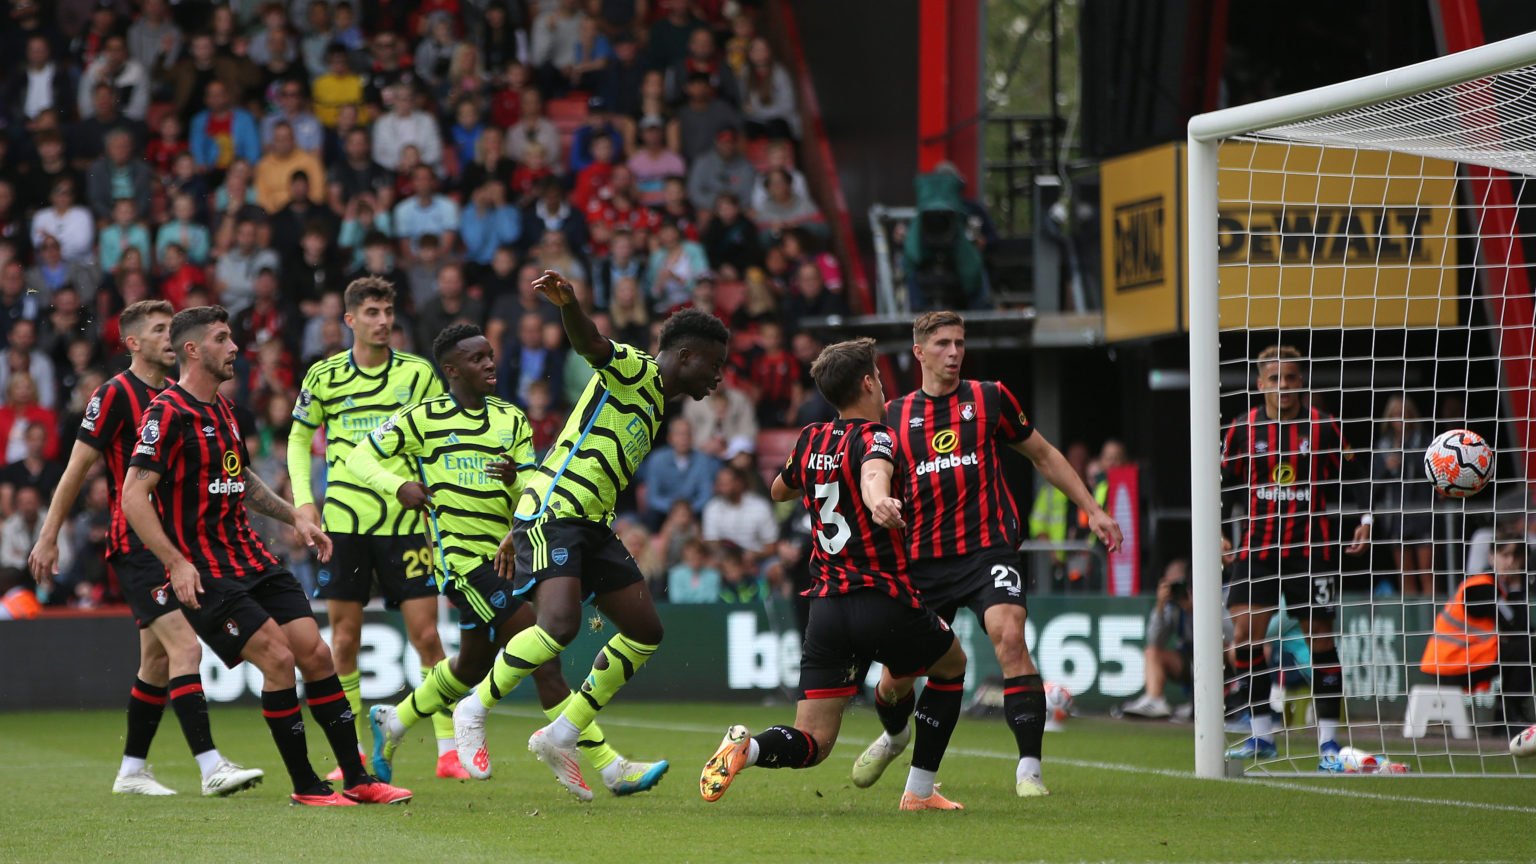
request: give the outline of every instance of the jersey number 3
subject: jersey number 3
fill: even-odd
[[[823,551],[830,555],[837,555],[843,550],[853,534],[851,527],[838,510],[841,492],[841,485],[834,483],[814,485],[814,499],[819,502],[817,513],[820,529],[817,533],[817,539]],[[829,527],[833,531],[828,534]]]

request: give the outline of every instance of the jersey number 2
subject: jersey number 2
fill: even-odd
[[[842,515],[838,512],[841,490],[840,485],[835,483],[814,485],[814,499],[820,502],[817,513],[821,529],[817,533],[817,539],[823,551],[830,555],[836,555],[840,553],[851,538],[852,529]],[[831,535],[826,532],[829,527],[833,529]]]

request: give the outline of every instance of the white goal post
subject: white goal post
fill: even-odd
[[[1331,359],[1339,370],[1369,359],[1379,333],[1414,331],[1414,323],[1395,322],[1402,308],[1424,300],[1423,315],[1449,314],[1452,327],[1419,323],[1420,336],[1438,341],[1442,331],[1453,330],[1500,344],[1499,321],[1481,329],[1471,324],[1472,313],[1446,310],[1471,308],[1451,278],[1416,302],[1411,286],[1391,295],[1350,294],[1349,272],[1327,285],[1327,269],[1300,263],[1289,272],[1270,272],[1248,260],[1221,261],[1223,184],[1247,184],[1248,197],[1236,199],[1251,217],[1266,206],[1275,213],[1296,199],[1273,189],[1294,182],[1387,188],[1401,176],[1423,188],[1438,183],[1440,221],[1436,246],[1465,285],[1487,275],[1478,269],[1487,252],[1480,240],[1487,200],[1471,200],[1464,185],[1469,166],[1500,169],[1519,175],[1536,174],[1536,34],[1530,34],[1395,70],[1313,90],[1196,116],[1188,125],[1187,223],[1191,478],[1194,630],[1195,771],[1203,778],[1230,776],[1224,752],[1233,739],[1224,731],[1223,600],[1221,435],[1234,418],[1230,406],[1241,397],[1251,398],[1252,361],[1261,341],[1273,345],[1277,334],[1293,327],[1279,309],[1286,303],[1308,304],[1314,321],[1320,309],[1363,302],[1387,321],[1350,322],[1350,312],[1329,312],[1327,328],[1344,344],[1352,327],[1368,332],[1369,350],[1354,356],[1341,347]],[[1507,409],[1512,400],[1525,410],[1531,394],[1513,394],[1499,382],[1484,400],[1501,404],[1487,420],[1495,426],[1523,413],[1518,433],[1489,443],[1516,452],[1506,474],[1523,474],[1529,454],[1531,411]],[[1397,286],[1393,279],[1433,278],[1434,260],[1396,266],[1379,247],[1355,271]],[[1370,155],[1382,165],[1414,165],[1400,176],[1397,168],[1369,167],[1342,171],[1314,154],[1333,147]],[[1491,771],[1532,776],[1533,766],[1457,770],[1452,759],[1450,772],[1476,776]],[[1309,222],[1302,240],[1316,257],[1325,231]],[[1357,403],[1389,393],[1355,381]],[[1346,399],[1351,385],[1340,371],[1329,385]],[[1284,155],[1263,165],[1252,148],[1272,148]],[[1292,174],[1290,156],[1304,151],[1310,168]],[[1346,272],[1357,262],[1342,250],[1332,269]],[[1222,167],[1221,147],[1240,157],[1237,168]],[[1280,243],[1287,229],[1276,226],[1266,242]],[[1444,383],[1430,380],[1423,392],[1433,396]],[[1379,752],[1393,749],[1381,732],[1383,746],[1358,745]],[[1407,743],[1411,756],[1429,753],[1416,742]],[[1491,743],[1471,755],[1491,760]],[[1408,227],[1406,244],[1425,242]],[[1500,478],[1523,487],[1526,476]],[[1358,206],[1346,191],[1342,208]],[[1308,297],[1307,279],[1322,287]],[[1516,232],[1505,239],[1519,245],[1524,238]],[[1232,279],[1247,287],[1234,296]],[[1456,247],[1467,261],[1455,267]],[[1257,233],[1254,217],[1242,230]],[[1445,595],[1432,595],[1432,603],[1444,605]],[[1368,413],[1357,425],[1381,418]],[[1388,229],[1376,223],[1377,240]],[[1397,356],[1400,366],[1416,358]],[[1418,477],[1416,464],[1403,471]]]

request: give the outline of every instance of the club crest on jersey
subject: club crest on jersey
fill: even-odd
[[[100,416],[101,406],[101,401],[100,397],[93,397],[89,402],[84,416],[87,421],[94,421]]]
[[[970,421],[975,419],[976,413],[974,403],[970,402],[961,403],[960,410],[960,415],[963,420]]]
[[[552,550],[551,555],[551,559],[556,566],[563,566],[568,562],[569,558],[568,550],[563,547]]]
[[[169,598],[169,593],[166,586],[163,585],[156,588],[153,592],[153,599],[156,604],[160,606],[164,606],[168,604]]]
[[[405,404],[409,402],[412,392],[409,387],[401,386],[394,389],[394,395],[400,404]]]
[[[492,606],[498,609],[502,609],[506,608],[508,600],[505,591],[499,589],[488,598]]]
[[[231,619],[227,619],[223,626],[226,633],[232,637],[238,638],[240,634],[239,625]]]
[[[516,440],[515,434],[510,431],[504,430],[499,433],[499,439],[501,446],[505,449],[509,450],[515,446]]]
[[[327,586],[330,582],[332,577],[330,571],[327,569],[320,569],[317,574],[317,584],[322,587]]]
[[[158,420],[151,420],[146,422],[141,432],[141,443],[148,445],[155,445],[160,439],[160,428]]]

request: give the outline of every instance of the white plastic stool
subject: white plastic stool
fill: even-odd
[[[1471,722],[1462,691],[1456,688],[1433,685],[1414,685],[1409,691],[1403,730],[1404,737],[1414,739],[1425,737],[1428,724],[1440,723],[1450,727],[1452,737],[1456,739],[1468,739],[1472,737]]]

